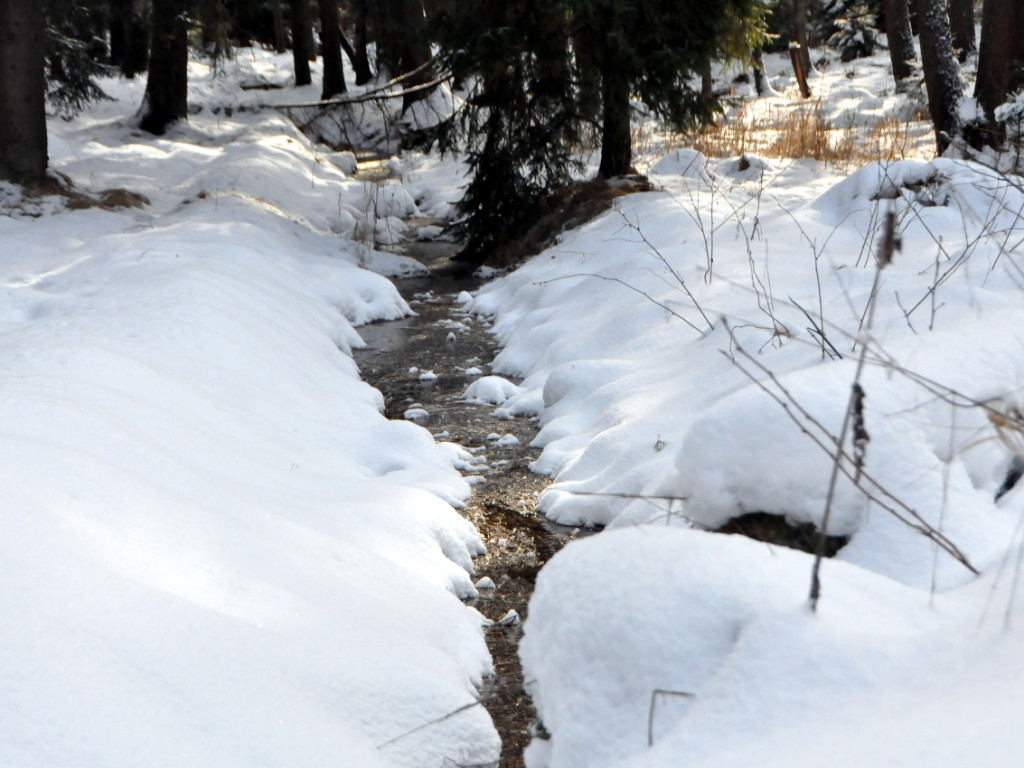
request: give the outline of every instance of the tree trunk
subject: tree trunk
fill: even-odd
[[[135,75],[146,71],[148,64],[148,33],[139,8],[139,0],[112,0],[110,16],[111,63],[120,68],[122,75],[128,79],[133,79]]]
[[[910,0],[885,0],[885,9],[886,31],[893,73],[898,91],[905,87],[904,82],[913,75],[913,68],[912,63],[915,58],[915,51],[910,19]]]
[[[623,67],[619,66],[613,55],[606,58],[602,79],[602,105],[603,109],[602,142],[599,176],[607,179],[628,174],[631,170],[631,138],[629,90],[629,82]]]
[[[356,0],[354,9],[355,17],[355,30],[353,44],[355,51],[353,66],[357,85],[362,85],[372,80],[373,76],[370,66],[367,48],[368,42],[368,19],[369,11],[368,6],[369,0]]]
[[[275,52],[280,53],[284,53],[287,49],[287,42],[283,19],[282,0],[273,0],[272,5],[272,17],[274,44]]]
[[[944,152],[953,138],[961,132],[959,109],[963,96],[959,68],[953,50],[945,0],[917,0],[919,39],[931,120],[935,130],[938,154]]]
[[[994,118],[994,110],[1005,102],[1010,86],[1011,75],[1022,53],[1019,25],[1024,19],[1024,0],[986,0],[983,7],[981,40],[974,96],[984,113],[985,121],[984,130],[975,131],[968,137],[972,145],[979,148],[984,145],[996,147],[1002,145],[1003,133]]]
[[[170,124],[187,116],[187,35],[186,0],[152,0],[152,41],[146,91],[141,111],[142,117],[140,125],[144,130],[161,136]]]
[[[809,77],[812,71],[812,67],[809,52],[807,28],[808,22],[809,0],[793,0],[793,31],[792,40],[800,45],[799,53],[805,77]]]
[[[321,24],[321,54],[323,62],[323,83],[321,99],[326,100],[332,97],[346,92],[346,88],[340,42],[338,9],[336,0],[319,0],[319,4]]]
[[[959,62],[964,63],[968,56],[976,50],[976,42],[974,16],[974,0],[949,0],[949,18],[951,30],[951,35],[953,48]]]
[[[397,60],[397,49],[394,38],[394,29],[395,25],[392,21],[391,14],[390,0],[372,0],[372,5],[376,46],[377,72],[387,79],[400,73]]]
[[[771,87],[766,78],[763,57],[763,51],[760,46],[753,50],[751,56],[753,64],[753,76],[756,94],[759,96],[764,96],[771,92]]]
[[[377,26],[378,72],[384,72],[393,77],[412,72],[428,62],[431,57],[429,42],[426,35],[426,25],[422,0],[377,0]],[[424,69],[404,82],[405,87],[420,85],[429,82],[433,76],[429,69]],[[416,101],[428,95],[425,90],[403,97],[403,111]]]
[[[45,21],[42,3],[22,0],[0,0],[0,116],[0,178],[20,184],[41,184],[45,178],[47,163],[47,135],[46,131],[44,58],[45,54]]]
[[[308,0],[290,0],[292,33],[293,59],[296,86],[304,86],[312,83],[309,62],[315,55],[312,40]]]

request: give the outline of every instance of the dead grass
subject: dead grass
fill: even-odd
[[[889,116],[869,126],[851,124],[835,125],[826,118],[820,101],[769,108],[767,113],[754,115],[745,106],[733,117],[699,131],[679,136],[680,144],[696,149],[708,157],[735,157],[747,154],[780,159],[813,159],[842,169],[857,167],[871,161],[892,161],[916,157],[919,131],[913,121],[901,121]]]

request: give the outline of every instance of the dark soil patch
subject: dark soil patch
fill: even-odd
[[[438,439],[458,443],[487,463],[462,514],[474,524],[487,545],[487,554],[476,560],[477,579],[489,576],[496,588],[483,590],[470,604],[495,623],[485,631],[495,670],[480,695],[502,739],[500,768],[519,768],[536,714],[525,690],[516,648],[522,630],[517,622],[504,626],[497,623],[512,610],[524,620],[536,577],[542,565],[577,532],[558,526],[535,514],[536,499],[550,480],[530,472],[529,465],[538,455],[529,445],[539,429],[534,419],[501,419],[493,415],[496,406],[465,403],[459,398],[475,377],[468,371],[476,367],[488,374],[486,364],[493,358],[497,346],[485,321],[462,311],[456,300],[458,293],[478,287],[481,281],[459,277],[449,260],[457,245],[437,242],[410,244],[411,253],[433,269],[430,277],[401,280],[397,285],[418,316],[359,329],[369,347],[355,355],[365,379],[384,394],[386,416],[397,420],[412,415]],[[494,435],[513,435],[518,443],[500,448]]]
[[[817,529],[810,523],[795,524],[787,521],[784,516],[762,512],[755,512],[742,515],[730,520],[715,532],[742,535],[755,540],[802,551],[814,554],[817,544]],[[849,542],[849,537],[837,536],[826,536],[824,553],[826,557],[832,557]]]
[[[654,187],[645,176],[633,175],[608,180],[602,179],[576,182],[557,190],[540,205],[535,221],[518,236],[502,245],[483,259],[480,254],[463,254],[459,258],[470,262],[483,263],[493,267],[504,268],[516,266],[526,258],[539,253],[554,243],[561,234],[584,224],[611,208],[616,198],[637,192],[652,191]]]

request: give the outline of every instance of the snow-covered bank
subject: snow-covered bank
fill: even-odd
[[[652,693],[657,689],[694,693],[692,701],[667,695],[655,705],[657,747],[637,765],[821,765],[822,754],[849,749],[849,764],[958,765],[971,753],[987,765],[1009,765],[1010,719],[986,717],[992,709],[1021,715],[1024,700],[1004,681],[1023,672],[1014,654],[1024,642],[1016,631],[995,639],[974,627],[997,625],[1020,609],[1012,590],[1024,496],[1020,487],[995,500],[1016,453],[1024,453],[1019,424],[1024,375],[1024,262],[1019,253],[1024,195],[1015,183],[967,162],[872,164],[845,179],[825,175],[811,162],[711,160],[683,149],[652,167],[665,191],[633,196],[475,296],[472,309],[492,316],[503,348],[491,368],[526,380],[500,407],[508,414],[540,414],[542,455],[535,468],[556,478],[539,507],[559,523],[609,524],[610,532],[568,547],[542,572],[525,630],[523,656],[551,740],[533,746],[531,767],[608,766],[645,752]],[[840,476],[830,530],[852,540],[824,570],[824,608],[816,620],[805,613],[810,556],[682,527],[713,528],[744,512],[770,512],[797,522],[820,522],[830,475],[829,435],[838,433],[854,377],[859,338],[868,340],[869,365],[862,379],[867,479],[874,501]],[[875,273],[875,246],[888,210],[895,212],[903,248],[881,275],[873,326],[863,326]],[[982,580],[884,507],[940,532],[982,573]],[[814,737],[795,739],[804,718],[814,721]],[[871,718],[852,715],[870,702]]]
[[[355,325],[404,315],[409,309],[388,280],[362,267],[399,275],[415,266],[337,235],[353,235],[375,192],[346,176],[277,112],[238,109],[237,80],[216,80],[195,68],[190,103],[202,109],[163,138],[148,137],[131,126],[144,83],[107,82],[117,101],[98,104],[73,122],[51,121],[51,164],[86,194],[120,186],[151,200],[144,208],[64,210],[56,197],[20,201],[17,189],[4,186],[0,219],[0,354],[3,534],[0,538],[0,764],[14,766],[316,766],[432,766],[485,763],[497,756],[497,737],[474,689],[490,667],[477,613],[458,600],[472,593],[471,558],[483,550],[476,532],[453,509],[470,491],[449,457],[419,426],[383,419],[380,395],[360,380],[349,350],[361,344]]]

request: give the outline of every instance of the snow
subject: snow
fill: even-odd
[[[1024,446],[1019,411],[1024,385],[1024,273],[1019,251],[1024,195],[1015,181],[974,163],[948,158],[868,163],[848,175],[809,160],[775,160],[748,152],[744,171],[736,158],[707,159],[691,150],[671,149],[645,162],[659,190],[618,199],[610,212],[564,235],[555,246],[476,292],[468,309],[491,319],[501,350],[490,366],[495,375],[522,381],[498,410],[540,418],[535,470],[555,479],[538,501],[541,512],[565,525],[607,526],[605,532],[572,542],[542,568],[524,627],[520,657],[545,730],[526,751],[529,768],[630,766],[1017,765],[1016,726],[1024,701],[1011,682],[1023,673],[1016,566],[1021,556],[1024,489],[994,498]],[[822,569],[822,594],[816,614],[809,609],[811,555],[712,531],[741,514],[762,512],[820,526],[829,494],[832,455],[865,344],[863,426],[868,436],[858,485],[841,473],[831,495],[829,532],[850,540]],[[856,65],[869,76],[833,79],[822,107],[827,116],[907,108],[876,88],[878,70],[871,60]],[[890,211],[902,246],[878,276],[875,254]]]
[[[519,393],[520,389],[516,384],[500,376],[482,376],[473,381],[466,389],[462,396],[463,400],[476,403],[501,405]]]
[[[649,132],[639,161],[658,191],[628,196],[520,268],[457,300],[462,309],[487,318],[502,348],[494,361],[467,360],[465,400],[497,407],[496,416],[538,418],[536,471],[553,476],[539,509],[557,523],[608,528],[572,542],[542,568],[526,620],[510,610],[498,623],[519,634],[525,674],[544,726],[526,752],[529,768],[715,766],[1018,765],[1024,655],[1019,588],[1024,488],[994,498],[1024,449],[1024,276],[1020,255],[1024,190],[984,166],[949,158],[866,163],[850,174],[813,162],[758,157],[710,159]],[[399,254],[411,216],[449,218],[466,178],[458,157],[406,152],[384,164],[394,177],[380,186],[362,182],[355,156],[309,142],[286,117],[286,104],[316,101],[319,87],[290,87],[290,58],[252,50],[215,74],[199,61],[190,66],[190,119],[155,139],[133,126],[144,82],[105,81],[112,100],[50,125],[51,165],[88,195],[119,187],[148,198],[140,208],[68,210],[60,197],[31,198],[0,184],[0,317],[3,531],[0,541],[0,761],[3,765],[436,766],[492,764],[499,740],[477,697],[491,666],[483,639],[484,618],[461,601],[497,586],[472,572],[483,541],[456,510],[490,467],[481,447],[471,452],[417,425],[431,414],[414,402],[393,422],[351,359],[363,324],[412,314],[388,278],[423,274],[423,267]],[[811,75],[823,120],[862,127],[921,108],[914,95],[893,93],[884,54]],[[830,531],[850,540],[823,568],[817,612],[808,606],[811,555],[712,530],[750,511],[820,526],[830,497]],[[864,465],[830,489],[831,454],[856,379],[863,391]],[[752,122],[795,109],[788,65],[767,57],[775,95],[752,103],[741,118]],[[392,146],[382,123],[397,116],[398,98],[356,113],[367,141]],[[874,256],[887,212],[894,213],[902,247],[879,274]],[[410,117],[426,125],[456,104],[445,90]],[[278,91],[240,91],[239,80],[287,85]],[[489,442],[508,448],[517,438],[494,431]],[[410,367],[410,379],[430,382],[437,374]],[[907,142],[931,131],[917,123]],[[325,139],[340,126],[320,121]]]
[[[237,58],[230,76],[214,78],[198,63],[191,73],[191,118],[157,139],[132,127],[144,82],[104,82],[115,101],[99,103],[73,121],[51,120],[51,165],[87,194],[118,186],[149,198],[142,208],[66,210],[58,197],[21,200],[19,190],[5,185],[0,223],[2,312],[0,318],[3,532],[0,538],[0,678],[0,764],[15,766],[203,765],[408,766],[481,763],[497,758],[498,738],[476,692],[490,666],[478,614],[459,600],[474,594],[471,559],[484,550],[479,536],[455,510],[470,492],[451,454],[418,425],[384,420],[381,395],[361,381],[350,351],[361,346],[359,324],[409,315],[409,308],[385,276],[419,272],[418,264],[351,239],[368,191],[339,159],[311,144],[278,112],[239,105],[238,79],[253,67],[267,66],[270,79],[285,57]],[[410,192],[386,188],[374,201],[378,213],[413,210]]]

